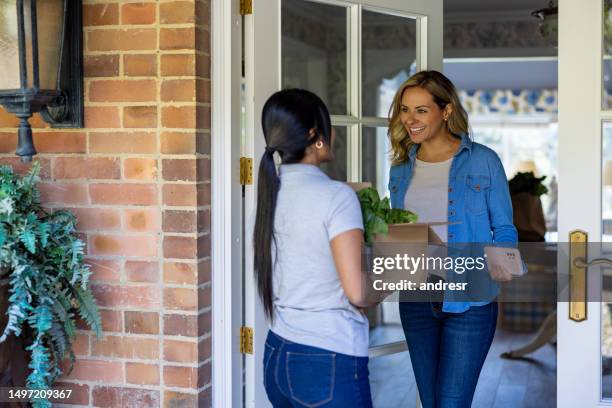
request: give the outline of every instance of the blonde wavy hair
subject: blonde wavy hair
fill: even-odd
[[[400,86],[395,95],[389,111],[389,123],[388,134],[391,144],[390,160],[393,165],[403,163],[407,160],[409,151],[413,144],[405,128],[400,119],[401,105],[402,96],[407,88],[418,87],[428,91],[433,97],[434,102],[443,110],[449,103],[453,109],[445,124],[450,133],[457,136],[463,133],[469,134],[468,114],[461,104],[456,90],[451,81],[440,72],[432,70],[418,72],[408,79]]]

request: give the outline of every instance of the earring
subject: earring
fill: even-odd
[[[317,149],[321,149],[323,146],[323,142],[320,140],[316,142],[315,145],[315,146]]]

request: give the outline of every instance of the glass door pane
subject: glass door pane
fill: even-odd
[[[603,52],[603,61],[602,70],[603,78],[602,101],[602,109],[606,110],[612,108],[612,16],[610,13],[612,4],[612,0],[604,0],[603,3]]]
[[[348,26],[347,7],[324,4],[301,0],[282,0],[281,5],[281,65],[281,85],[283,89],[290,88],[300,88],[310,90],[322,98],[332,115],[346,115],[348,111],[347,38]]]
[[[601,267],[602,285],[601,324],[601,347],[602,399],[612,400],[612,303],[607,302],[612,296],[612,268],[605,265]],[[601,192],[602,200],[602,257],[611,258],[612,252],[612,122],[604,122],[602,136],[602,188]],[[589,272],[597,266],[589,268]],[[595,257],[591,254],[589,258]]]
[[[363,127],[362,133],[361,154],[362,182],[371,182],[373,187],[377,189],[381,197],[385,196],[389,196],[388,187],[388,182],[390,166],[390,161],[389,156],[391,147],[386,127]]]
[[[340,181],[347,181],[348,158],[347,139],[347,126],[334,126],[335,132],[335,138],[333,148],[335,159],[331,162],[321,164],[320,168],[331,178]]]
[[[605,253],[612,253],[612,122],[604,122],[603,129],[602,152],[602,240],[606,245]]]
[[[388,117],[388,112],[394,95],[400,84],[416,71],[416,46],[417,42],[416,27],[416,19],[407,17],[385,14],[364,9],[362,16],[362,115],[366,117]]]

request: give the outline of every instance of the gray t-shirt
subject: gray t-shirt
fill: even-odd
[[[354,229],[363,229],[362,215],[358,199],[353,190],[345,184],[331,179],[316,166],[305,164],[283,164],[279,169],[281,182],[275,214],[275,234],[276,244],[272,249],[274,263],[273,270],[274,322],[270,330],[290,341],[354,356],[368,356],[368,322],[365,316],[351,305],[342,288],[331,251],[330,240],[342,232]]]

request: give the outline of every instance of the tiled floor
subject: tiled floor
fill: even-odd
[[[556,408],[556,351],[553,346],[548,345],[536,351],[527,358],[520,360],[506,360],[499,357],[501,353],[525,344],[531,339],[532,334],[516,333],[498,330],[482,371],[476,391],[472,408]],[[416,386],[408,352],[376,358],[370,361],[370,378],[375,408],[406,408],[415,407],[416,399]],[[377,328],[371,332],[371,344],[381,344],[387,339],[397,340],[402,337],[401,325],[388,325],[381,329]]]

